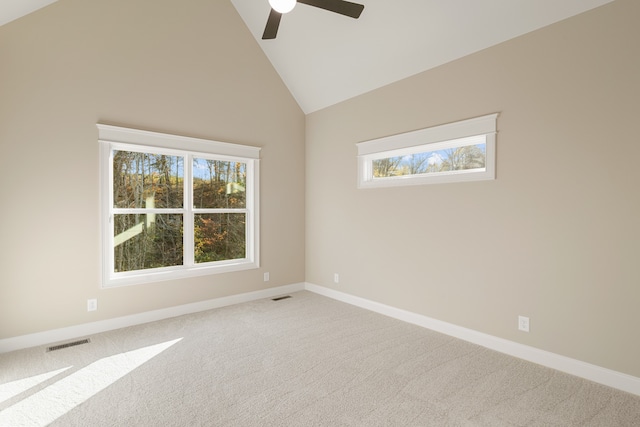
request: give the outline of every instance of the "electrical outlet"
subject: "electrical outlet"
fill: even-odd
[[[335,284],[339,283],[339,275],[340,274],[336,273],[334,275],[334,283],[337,283]]]
[[[518,316],[518,328],[520,331],[529,332],[530,328],[530,321],[528,317],[520,316]]]
[[[269,272],[265,272],[264,275],[264,282],[268,282],[270,279]]]
[[[96,311],[97,309],[97,299],[88,299],[87,302],[87,311]]]

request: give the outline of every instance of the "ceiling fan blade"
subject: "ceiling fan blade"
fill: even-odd
[[[275,39],[277,34],[282,15],[282,14],[272,9],[271,10],[262,38],[263,40],[268,39]]]
[[[342,0],[298,0],[297,2],[320,8],[357,19],[364,9],[364,5]]]

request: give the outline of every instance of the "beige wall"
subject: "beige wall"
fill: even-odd
[[[640,183],[638,124],[640,113],[640,58],[638,54],[640,1],[619,0],[611,4],[307,116],[306,143],[307,182],[306,187],[306,281],[640,377],[640,342],[638,338],[640,293],[638,258],[640,251]],[[367,190],[356,190],[356,142],[488,114],[498,112],[497,181]],[[517,330],[517,315],[530,316],[531,332],[527,334]],[[340,273],[340,285],[333,284],[334,272]]]
[[[0,28],[0,189],[1,211],[0,230],[2,250],[0,257],[0,339],[304,281],[304,115],[229,1],[193,0],[184,3],[171,0],[62,0]],[[99,215],[97,122],[261,147],[261,229],[262,269],[104,290],[99,289]],[[99,311],[87,313],[86,299],[98,297]],[[265,271],[270,271],[270,283],[262,282]]]

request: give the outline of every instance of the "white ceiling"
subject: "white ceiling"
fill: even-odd
[[[32,12],[58,0],[0,0],[0,26]]]
[[[277,38],[273,40],[260,40],[270,11],[267,0],[230,0],[305,113],[310,113],[510,39],[607,3],[612,0],[353,0],[365,5],[362,16],[357,20],[299,3],[292,12],[283,16]],[[52,3],[58,0],[0,0],[0,25]]]
[[[357,20],[299,3],[292,12],[283,16],[277,38],[273,40],[260,40],[270,11],[268,0],[231,0],[250,30],[305,113],[309,113],[429,69],[612,1],[608,0],[351,0],[366,5],[362,14]]]

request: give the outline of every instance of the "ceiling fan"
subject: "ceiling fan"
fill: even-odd
[[[270,39],[275,39],[277,34],[282,15],[289,12],[295,7],[296,3],[301,3],[316,7],[357,19],[364,9],[364,5],[342,0],[269,0],[272,9],[269,15],[265,29],[262,38],[263,40]]]

